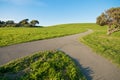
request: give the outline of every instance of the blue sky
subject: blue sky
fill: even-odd
[[[30,20],[35,19],[39,20],[41,26],[42,25],[52,25],[68,23],[92,23],[96,21],[96,17],[98,16],[104,11],[112,7],[120,7],[120,0],[0,0],[0,20],[13,20],[17,22],[18,22],[23,19],[28,18]]]

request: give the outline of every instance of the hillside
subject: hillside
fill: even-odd
[[[79,24],[65,24],[53,26],[41,28],[0,28],[0,46],[5,46],[15,44],[26,42],[37,40],[52,38],[64,36],[74,34],[80,33],[88,30],[89,29],[93,30],[95,32],[91,34],[82,38],[81,41],[91,47],[95,51],[101,55],[102,55],[107,58],[111,61],[118,64],[119,66],[120,64],[120,44],[119,46],[120,42],[120,32],[113,33],[113,34],[109,36],[107,34],[106,36],[106,31],[107,27],[106,26],[102,26],[102,27],[93,23],[87,23],[81,24],[77,23]]]
[[[7,28],[0,28],[0,46],[7,46],[9,45],[21,43],[30,41],[39,40],[51,38],[63,36],[74,34],[86,31],[87,30],[83,28],[82,29],[81,24],[67,24],[63,25],[53,26],[48,27],[38,28],[15,28],[11,27]]]

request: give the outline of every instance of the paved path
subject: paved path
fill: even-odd
[[[91,33],[93,31],[91,30],[87,30],[89,31],[79,34],[77,34],[69,36],[57,38],[45,40],[36,41],[32,42],[25,43],[9,46],[1,48],[0,49],[0,65],[2,65],[8,62],[17,58],[23,57],[38,51],[45,50],[49,50],[58,49],[63,51],[73,58],[78,64],[84,74],[87,78],[89,80],[120,80],[120,69],[118,68],[107,60],[91,51],[91,49],[87,47],[82,44],[77,40],[78,38]]]

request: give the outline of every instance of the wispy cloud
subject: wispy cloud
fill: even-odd
[[[0,0],[1,1],[5,3],[7,3],[15,5],[31,5],[44,6],[46,5],[43,1],[39,0]]]

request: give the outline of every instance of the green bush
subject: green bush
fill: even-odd
[[[40,52],[30,56],[20,59],[13,61],[7,64],[0,67],[0,79],[7,80],[13,80],[11,79],[16,80],[85,80],[85,77],[81,74],[80,70],[69,56],[65,55],[63,52],[57,51],[46,51],[44,52]]]

